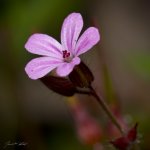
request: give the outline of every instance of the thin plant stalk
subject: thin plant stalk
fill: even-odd
[[[93,95],[98,102],[106,113],[109,118],[110,118],[114,125],[115,125],[122,135],[124,135],[124,132],[121,126],[114,115],[112,113],[109,108],[105,102],[102,97],[98,96],[96,92],[95,91],[91,85],[90,87],[89,87],[91,91],[91,95]]]

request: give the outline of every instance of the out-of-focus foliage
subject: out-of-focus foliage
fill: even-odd
[[[101,38],[100,47],[97,47],[84,56],[88,66],[93,72],[95,79],[95,86],[97,90],[101,92],[108,101],[106,102],[113,102],[119,100],[124,112],[131,115],[127,117],[130,121],[138,121],[141,144],[142,150],[149,150],[150,144],[149,127],[150,123],[149,118],[150,115],[149,106],[150,56],[149,49],[149,11],[149,2],[140,0],[113,1],[111,0],[94,0],[90,1],[86,0],[0,0],[0,4],[0,90],[0,150],[7,141],[19,142],[17,141],[23,141],[28,143],[26,149],[45,150],[49,149],[60,150],[87,150],[92,149],[79,143],[75,135],[74,124],[71,117],[65,102],[62,97],[48,90],[41,82],[29,80],[24,71],[24,66],[33,55],[28,53],[24,48],[24,45],[30,35],[36,32],[48,34],[60,41],[60,34],[62,22],[67,15],[72,12],[80,12],[85,22],[85,26],[87,26],[86,22],[93,15],[98,23],[100,23],[100,28]],[[101,118],[98,107],[97,115],[102,125],[106,123]],[[90,106],[96,110],[97,102],[94,106],[90,99]],[[80,101],[87,101],[89,97],[81,97]],[[103,62],[106,68],[102,69]]]
[[[145,53],[139,53],[133,54],[131,53],[128,58],[127,67],[131,69],[132,71],[132,72],[137,73],[135,74],[142,78],[146,80],[150,80],[150,55]]]

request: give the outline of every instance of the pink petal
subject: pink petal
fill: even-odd
[[[79,14],[81,13],[71,13],[64,21],[62,26],[61,35],[61,42],[64,48],[64,49],[70,51],[73,55],[74,53],[74,51],[76,43],[78,39],[78,38],[83,26],[83,20],[81,15]]]
[[[80,58],[79,57],[75,57],[75,59],[74,57],[70,63],[64,63],[58,67],[57,68],[56,72],[57,72],[58,75],[63,77],[69,75],[72,71],[76,64],[77,66],[80,62]]]
[[[62,53],[62,48],[61,44],[51,37],[45,34],[34,34],[31,36],[30,37],[25,45],[25,48],[30,52],[34,54],[42,55],[45,56],[49,56],[59,58],[63,57],[62,56],[61,51]]]
[[[100,35],[98,29],[94,27],[91,27],[87,29],[82,35],[79,39],[77,43],[75,51],[76,51],[76,54],[74,55],[78,56],[86,52],[90,49],[96,44],[97,44],[100,39]]]
[[[54,58],[48,57],[38,57],[40,58],[36,58],[32,60],[26,65],[25,70],[29,77],[29,78],[34,79],[34,80],[42,77],[49,73],[49,72],[58,66],[62,63],[62,61]]]

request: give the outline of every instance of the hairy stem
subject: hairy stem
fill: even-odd
[[[121,126],[114,115],[112,113],[109,108],[105,102],[102,97],[98,96],[96,92],[93,88],[94,87],[89,86],[91,87],[89,87],[91,91],[91,96],[92,94],[101,106],[107,115],[111,120],[113,123],[118,129],[123,136],[124,134],[124,132]]]

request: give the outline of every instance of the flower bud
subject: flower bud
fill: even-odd
[[[131,148],[132,146],[136,141],[137,139],[137,124],[136,122],[135,126],[128,131],[127,135],[121,137],[115,140],[110,142],[112,145],[113,143],[113,146],[119,150],[128,150],[130,146]]]
[[[134,142],[137,138],[137,128],[138,124],[136,123],[134,127],[130,129],[130,130],[127,135],[127,139],[128,138],[130,142]]]
[[[94,79],[93,75],[89,68],[82,62],[78,65],[77,65],[69,75],[69,78],[71,81],[75,86],[83,88],[84,87],[88,87],[92,84],[91,83]]]

